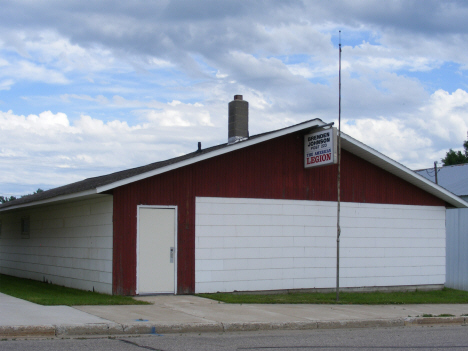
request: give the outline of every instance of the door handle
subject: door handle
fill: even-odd
[[[170,247],[170,263],[173,263],[174,261],[174,247]]]

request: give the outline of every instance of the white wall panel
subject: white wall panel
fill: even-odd
[[[112,196],[107,195],[96,199],[70,202],[58,205],[52,205],[0,214],[0,220],[2,224],[0,239],[0,273],[37,280],[46,280],[55,284],[87,290],[92,290],[112,294],[112,263],[113,233],[112,224],[113,202]],[[20,227],[20,220],[22,216],[29,216],[31,225],[30,238],[26,239],[21,238]]]
[[[196,292],[241,291],[317,288],[335,288],[336,260],[336,203],[330,202],[283,200],[222,198],[196,198],[195,272]],[[342,203],[341,225],[342,229],[340,286],[345,287],[362,287],[433,284],[445,284],[445,207]]]
[[[447,210],[447,248],[446,273],[447,275],[446,286],[456,289],[459,289],[468,291],[468,209],[464,208],[462,209],[451,209]]]

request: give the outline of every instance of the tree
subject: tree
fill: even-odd
[[[18,199],[14,196],[9,196],[11,197],[5,196],[0,196],[0,203],[2,203],[2,204],[6,202],[15,200]]]
[[[0,196],[0,203],[2,204],[6,202],[12,201],[17,199],[17,197],[13,196],[7,197],[9,196]],[[45,191],[40,188],[38,188],[33,194],[23,195],[20,197],[32,195]]]
[[[43,190],[40,188],[39,187],[36,191],[31,194],[23,195],[21,197],[34,195],[40,193],[44,191],[45,190]]]
[[[442,159],[443,166],[454,165],[468,163],[468,140],[466,140],[463,144],[464,150],[465,148],[464,152],[459,151],[457,152],[451,149],[446,153],[446,157]]]

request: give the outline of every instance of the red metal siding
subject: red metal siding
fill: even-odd
[[[330,201],[337,201],[336,179],[338,166],[327,166],[309,169],[303,168],[303,134],[296,134],[282,137],[223,155],[114,189],[114,234],[113,289],[115,294],[134,295],[136,286],[136,227],[137,205],[178,205],[178,294],[194,293],[195,257],[195,196],[261,198]],[[357,202],[441,206],[446,205],[443,201],[426,192],[348,152],[342,151],[342,181],[341,200],[347,202]]]

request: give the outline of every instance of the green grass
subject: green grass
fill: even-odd
[[[245,304],[364,304],[368,305],[387,304],[449,304],[468,303],[468,291],[463,291],[446,288],[441,290],[431,291],[395,292],[369,292],[365,293],[357,292],[340,292],[340,301],[336,302],[336,293],[296,293],[274,294],[250,294],[228,293],[198,294],[198,296],[228,303]]]
[[[39,304],[44,305],[65,305],[69,306],[80,305],[122,305],[149,304],[146,302],[138,301],[130,297],[124,296],[110,295],[75,289],[60,286],[32,280],[19,278],[0,274],[0,292],[5,294]]]

